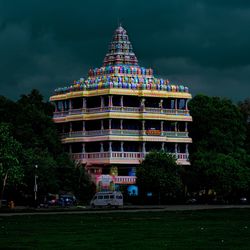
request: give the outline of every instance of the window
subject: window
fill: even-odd
[[[110,199],[114,199],[114,195],[110,195]]]
[[[105,195],[104,198],[105,199],[109,199],[109,195]]]
[[[98,196],[98,199],[103,199],[103,196]]]

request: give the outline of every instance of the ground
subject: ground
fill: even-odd
[[[230,209],[190,211],[176,211],[134,212],[126,213],[118,212],[114,213],[82,214],[55,214],[12,216],[0,217],[0,248],[3,249],[144,249],[239,249],[250,249],[250,209],[241,209]]]

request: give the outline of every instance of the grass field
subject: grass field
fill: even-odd
[[[226,209],[223,210],[189,211],[167,212],[146,212],[124,213],[94,214],[70,215],[32,215],[5,217],[0,217],[0,248],[3,249],[144,249],[238,249],[250,249],[250,209]]]

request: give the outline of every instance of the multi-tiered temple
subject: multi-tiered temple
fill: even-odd
[[[74,159],[85,165],[90,173],[97,176],[110,174],[110,170],[115,172],[114,183],[125,184],[135,184],[135,173],[137,168],[147,153],[153,150],[164,150],[175,155],[179,165],[189,165],[188,146],[192,141],[188,134],[188,125],[192,120],[188,108],[187,103],[191,96],[187,87],[172,84],[167,80],[154,77],[152,69],[147,69],[139,66],[126,32],[121,26],[116,29],[102,67],[89,70],[88,78],[73,82],[72,86],[55,89],[55,93],[50,99],[55,106],[54,119],[60,132],[66,149]]]

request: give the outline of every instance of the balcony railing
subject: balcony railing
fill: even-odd
[[[103,159],[107,158],[114,159],[134,159],[143,160],[145,156],[148,153],[136,152],[94,152],[90,153],[72,153],[71,155],[74,160],[78,160],[99,159]],[[189,154],[185,153],[172,153],[176,158],[178,160],[188,160],[189,158]]]
[[[163,136],[170,137],[187,138],[188,138],[188,132],[182,132],[168,131],[163,131],[162,134]]]
[[[108,130],[110,129],[104,129],[106,130],[102,130],[82,131],[77,131],[66,133],[61,134],[61,137],[64,138],[72,138],[96,136],[114,135],[118,135],[135,136],[144,135],[146,136],[147,134],[142,131],[144,130],[126,130],[114,129]],[[188,138],[188,132],[183,132],[167,131],[163,131],[160,136],[169,137]],[[151,135],[147,135],[149,136],[151,136]]]
[[[170,109],[152,108],[146,107],[143,109],[139,107],[127,107],[113,106],[111,107],[105,107],[89,108],[73,109],[66,111],[60,111],[54,112],[54,118],[67,116],[70,115],[86,114],[90,114],[106,112],[117,112],[138,113],[155,113],[160,114],[160,113],[164,114],[173,115],[189,115],[189,110],[174,109]]]

